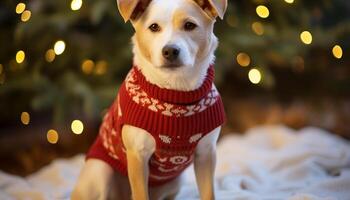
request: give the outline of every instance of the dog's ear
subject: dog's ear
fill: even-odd
[[[223,19],[227,8],[227,0],[194,0],[209,16],[214,18],[219,17],[222,19]]]
[[[117,0],[117,3],[119,11],[125,22],[129,21],[130,20],[134,20],[138,18],[144,12],[151,1],[152,0]]]

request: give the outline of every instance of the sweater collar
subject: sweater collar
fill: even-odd
[[[214,67],[211,65],[208,69],[206,77],[202,85],[198,89],[190,91],[180,91],[162,88],[161,88],[154,84],[148,82],[138,67],[134,66],[133,68],[135,75],[136,80],[141,88],[151,97],[159,100],[165,102],[176,104],[191,104],[199,101],[207,95],[211,91],[214,78]]]

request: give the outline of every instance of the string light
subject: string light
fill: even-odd
[[[54,51],[56,55],[61,55],[65,50],[66,46],[64,41],[60,40],[56,42],[54,46]]]
[[[285,2],[290,4],[294,3],[294,0],[284,0]]]
[[[107,63],[106,61],[101,61],[97,62],[95,70],[95,73],[98,75],[104,75],[106,73],[108,64]]]
[[[71,125],[71,128],[72,132],[79,135],[80,133],[81,135],[84,129],[84,126],[82,122],[79,120],[74,120]]]
[[[21,121],[24,125],[28,125],[30,122],[30,114],[27,112],[22,112],[21,115]]]
[[[242,52],[238,54],[237,57],[237,63],[243,67],[246,67],[250,65],[251,60],[248,54],[247,54],[243,52]]]
[[[83,1],[82,3],[82,0],[72,0],[71,3],[71,9],[74,11],[76,11],[80,9],[82,5]]]
[[[27,6],[23,3],[18,3],[16,7],[16,13],[19,14],[23,13],[26,7]]]
[[[55,51],[53,49],[49,49],[49,51],[48,49],[45,55],[45,57],[46,61],[50,63],[53,62],[56,56]]]
[[[23,63],[23,62],[25,59],[25,52],[22,50],[21,50],[17,52],[16,55],[16,62],[19,64]]]
[[[21,15],[21,19],[23,22],[27,22],[31,17],[31,11],[27,10],[25,10]]]
[[[312,43],[313,38],[311,33],[308,31],[304,31],[300,34],[300,38],[303,43],[308,45]]]
[[[258,35],[263,35],[265,31],[263,25],[259,22],[254,22],[252,25],[252,30]]]
[[[257,5],[256,11],[257,15],[262,18],[266,18],[268,17],[270,13],[268,8],[267,7],[263,5],[259,5],[258,7]]]
[[[338,59],[341,59],[343,55],[343,51],[341,47],[339,45],[335,45],[332,50],[333,56]]]
[[[249,80],[254,84],[259,84],[261,81],[261,77],[262,79],[261,73],[258,69],[254,68],[255,69],[251,69],[248,74]]]
[[[87,60],[85,60],[82,64],[81,68],[84,73],[87,74],[91,74],[93,71],[93,69],[95,65],[93,61],[89,59]]]
[[[52,144],[56,144],[58,142],[59,136],[56,130],[51,129],[51,131],[50,129],[47,133],[47,141]]]

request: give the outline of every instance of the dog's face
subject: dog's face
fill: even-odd
[[[205,1],[201,0],[134,0],[118,0],[118,5],[121,13],[126,21],[131,19],[135,32],[134,41],[143,57],[154,67],[160,70],[174,70],[180,68],[190,68],[194,66],[198,60],[202,60],[207,55],[213,39],[213,27],[216,16],[222,16],[225,11],[227,4],[226,0],[210,0]]]

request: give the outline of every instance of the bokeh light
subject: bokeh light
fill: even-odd
[[[266,18],[269,17],[270,11],[269,13],[269,9],[265,6],[263,5],[259,5],[258,7],[257,5],[256,11],[257,15],[262,18]]]
[[[55,51],[53,49],[49,49],[49,51],[48,49],[45,55],[45,57],[46,61],[50,63],[53,62],[56,56]]]
[[[27,125],[30,123],[30,114],[27,112],[22,112],[21,115],[21,120],[22,124]]]
[[[263,26],[262,23],[258,22],[254,22],[252,25],[252,30],[258,35],[263,35],[265,31]]]
[[[236,27],[238,24],[238,20],[235,16],[231,14],[230,16],[229,14],[226,18],[226,21],[229,26],[232,27]]]
[[[61,55],[65,50],[66,46],[64,41],[60,40],[56,42],[54,46],[54,51],[56,55]]]
[[[16,62],[19,64],[23,63],[25,59],[25,52],[22,50],[21,50],[17,52],[16,57]]]
[[[84,129],[84,127],[83,123],[79,120],[74,120],[71,125],[71,129],[73,133],[78,134],[82,134]]]
[[[31,18],[31,11],[27,10],[25,10],[21,15],[21,21],[26,22]]]
[[[82,5],[83,1],[82,3],[82,0],[72,0],[71,3],[71,9],[74,11],[76,11],[80,9]]]
[[[83,73],[87,74],[91,74],[93,71],[95,64],[92,60],[88,59],[84,61],[83,62],[81,67],[83,72]]]
[[[251,61],[251,60],[248,54],[247,54],[243,52],[242,52],[238,54],[236,60],[237,58],[237,62],[240,66],[245,67],[249,66]]]
[[[23,13],[26,7],[26,5],[25,4],[21,2],[22,3],[18,3],[16,7],[16,13],[19,14]]]
[[[342,46],[336,45],[335,45],[332,50],[333,56],[338,59],[341,59],[343,55],[343,51],[341,47]]]
[[[294,0],[284,0],[285,2],[290,4],[294,3]]]
[[[107,72],[107,68],[108,64],[106,61],[101,61],[97,62],[95,70],[95,74],[99,75],[103,75]]]
[[[305,68],[305,61],[303,57],[299,56],[295,56],[292,60],[293,71],[298,72],[296,73],[300,73],[304,72]]]
[[[308,45],[312,43],[313,39],[312,34],[308,31],[304,31],[300,34],[300,38],[303,43]]]
[[[261,73],[258,69],[254,68],[255,69],[251,69],[249,72],[248,76],[250,81],[254,84],[258,84],[260,83],[262,78]]]
[[[47,141],[52,144],[56,144],[58,142],[59,138],[58,132],[55,130],[52,129],[48,131],[47,134]]]

